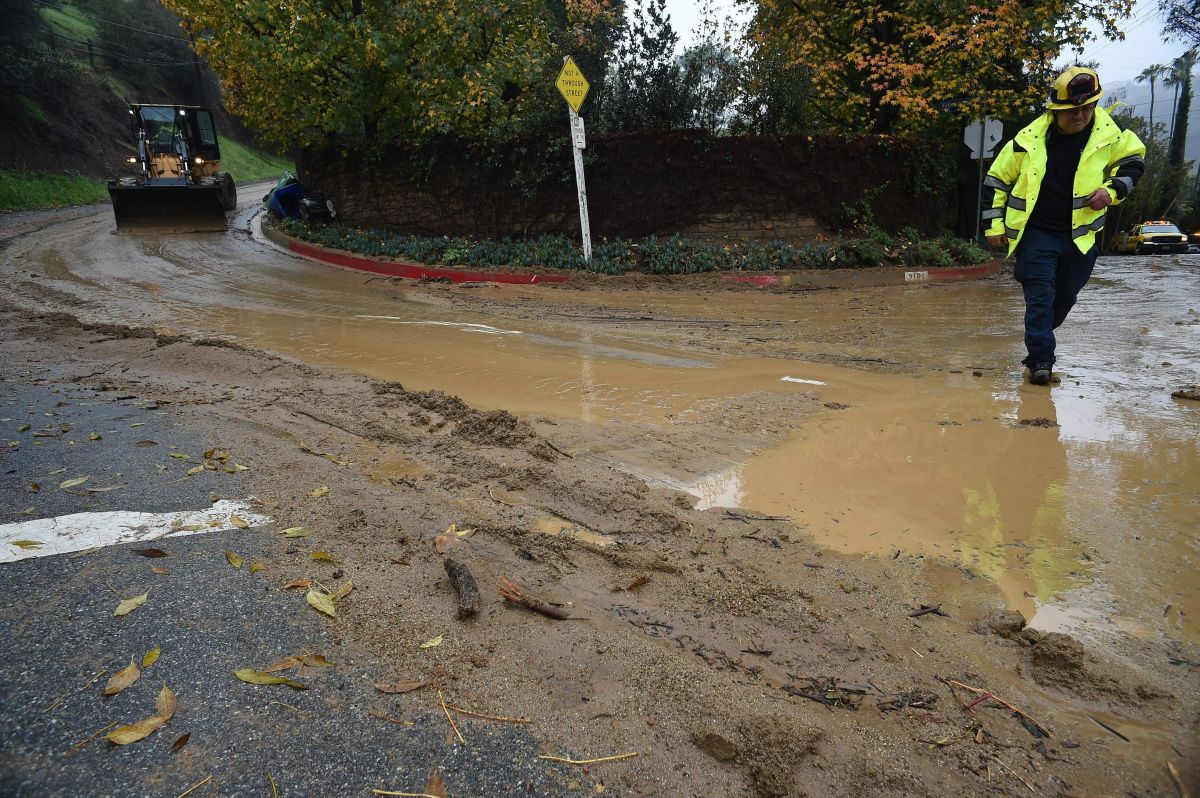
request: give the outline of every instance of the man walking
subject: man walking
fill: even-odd
[[[1144,171],[1145,146],[1132,131],[1122,131],[1105,110],[1096,106],[1103,93],[1095,70],[1073,66],[1054,80],[1046,112],[1016,134],[995,159],[984,181],[982,220],[989,245],[1016,255],[1014,278],[1022,285],[1025,301],[1025,341],[1030,383],[1037,385],[1049,384],[1056,359],[1054,330],[1062,324],[1092,272],[1098,254],[1097,233],[1104,227],[1106,207],[1125,200]]]

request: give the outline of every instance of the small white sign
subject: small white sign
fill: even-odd
[[[575,149],[582,150],[586,149],[586,141],[584,121],[582,117],[575,115],[571,120],[571,129],[573,145]]]
[[[924,281],[929,279],[929,271],[905,271],[905,282]]]
[[[1003,138],[1003,126],[1000,120],[991,118],[976,120],[966,127],[964,131],[963,141],[972,150],[971,159],[991,158],[994,146]]]

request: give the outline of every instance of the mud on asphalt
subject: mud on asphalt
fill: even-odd
[[[695,511],[693,496],[657,488],[572,451],[571,432],[499,412],[479,412],[452,396],[298,364],[269,353],[116,325],[88,325],[67,314],[37,315],[5,302],[0,308],[0,361],[8,395],[67,402],[126,402],[165,412],[172,436],[236,453],[250,470],[211,485],[204,499],[254,497],[270,525],[171,541],[177,569],[160,577],[126,546],[2,565],[8,692],[2,706],[5,791],[20,795],[69,795],[91,779],[98,794],[174,795],[212,774],[198,795],[269,794],[268,771],[282,795],[369,795],[371,789],[421,792],[436,769],[450,796],[515,794],[746,795],[1174,794],[1161,759],[1138,753],[1136,724],[1168,730],[1181,762],[1196,762],[1196,682],[1192,668],[1164,665],[1171,657],[1195,664],[1200,655],[1148,641],[1140,659],[1115,658],[1062,635],[1029,630],[982,581],[941,561],[897,552],[895,558],[842,558],[816,546],[791,521],[731,510]],[[121,749],[100,738],[74,746],[105,723],[139,716],[116,707],[149,706],[160,682],[172,684],[182,709],[165,729]],[[326,656],[335,667],[308,674],[309,690],[242,684],[228,675],[238,663],[259,667],[302,650]],[[87,679],[162,639],[163,656],[127,694],[104,701]],[[447,556],[469,566],[481,590],[480,613],[464,622],[442,563]],[[297,579],[328,587],[354,582],[331,619],[308,607]],[[505,602],[495,586],[502,577],[571,618],[558,621]],[[153,602],[124,618],[109,616],[113,587],[144,590],[153,575]],[[28,481],[25,442],[1,448],[7,486]],[[236,546],[262,569],[232,569],[221,552]],[[187,480],[160,488],[164,497],[198,498]],[[438,697],[485,718],[453,712],[460,741]],[[424,684],[408,692],[384,693],[374,686]],[[638,755],[579,765],[536,758],[605,759]],[[175,755],[169,745],[186,730],[192,737]],[[283,538],[281,529],[309,529],[307,538]],[[67,692],[72,698],[48,714],[45,706]],[[4,502],[18,512],[36,499]],[[6,428],[0,446],[21,436]]]

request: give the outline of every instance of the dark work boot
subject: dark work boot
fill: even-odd
[[[1034,385],[1045,385],[1051,383],[1052,371],[1052,363],[1046,362],[1034,362],[1029,364],[1030,383]]]

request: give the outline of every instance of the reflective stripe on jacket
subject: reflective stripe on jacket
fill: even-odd
[[[1110,192],[1115,206],[1127,196],[1144,170],[1145,147],[1133,131],[1122,131],[1105,110],[1097,106],[1090,136],[1083,149],[1073,183],[1072,235],[1077,248],[1085,254],[1094,245],[1097,232],[1104,227],[1106,209],[1097,211],[1090,208],[1085,198],[1102,186]],[[1006,236],[1008,243],[1008,253],[1012,255],[1023,234],[1025,225],[1036,202],[1047,165],[1046,138],[1053,122],[1053,113],[1049,110],[1023,129],[1002,149],[989,170],[983,184],[984,188],[982,219],[987,236]]]

